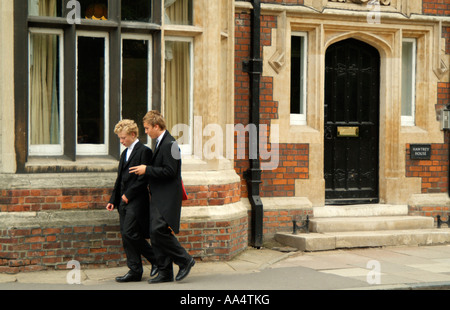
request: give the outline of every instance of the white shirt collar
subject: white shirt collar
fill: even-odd
[[[161,134],[156,140],[156,147],[158,146],[164,135],[166,131],[165,129]]]
[[[136,139],[135,143],[134,141],[133,144],[129,147],[128,147],[126,156],[126,160],[128,160],[135,146],[139,141],[139,139]]]

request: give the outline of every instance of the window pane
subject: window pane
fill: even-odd
[[[291,105],[290,114],[301,114],[301,95],[302,89],[301,85],[302,65],[302,59],[301,55],[302,47],[302,38],[297,36],[292,36],[291,53]]]
[[[77,0],[80,2],[81,6],[81,12],[82,18],[97,20],[107,20],[108,18],[108,1],[106,0]]]
[[[149,83],[148,72],[150,71],[149,64],[149,56],[150,42],[146,40],[138,40],[124,39],[123,42],[122,92],[122,119],[133,119],[139,126],[140,142],[147,143],[147,136],[143,127],[142,119],[149,109],[148,99],[149,91]]]
[[[78,37],[78,89],[77,93],[78,103],[78,144],[104,144],[105,142],[105,54],[105,38],[83,37]]]
[[[165,9],[165,24],[188,25],[193,25],[193,0],[166,0],[164,5]]]
[[[307,39],[306,35],[297,34],[291,37],[291,83],[290,104],[291,124],[300,125],[306,125],[306,62]]]
[[[411,41],[404,41],[402,51],[402,111],[401,116],[413,116],[413,111],[414,97],[413,99],[414,91],[414,81],[415,71],[414,62],[415,64],[414,57],[415,52],[414,50],[415,44]]]
[[[31,145],[60,144],[60,76],[59,71],[60,65],[59,36],[54,34],[42,34],[32,33],[30,37],[30,128],[29,132]]]
[[[42,16],[57,17],[61,17],[62,15],[62,0],[28,0],[28,7],[29,15],[32,16]]]
[[[166,41],[166,60],[165,83],[165,116],[169,131],[174,127],[172,126],[179,124],[190,125],[190,106],[191,84],[191,79],[190,42],[172,41]],[[183,141],[189,141],[189,133],[183,133]]]
[[[151,22],[151,12],[152,0],[122,0],[122,20],[127,21],[132,21]]]

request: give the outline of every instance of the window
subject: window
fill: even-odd
[[[178,25],[193,25],[193,0],[165,0],[165,6],[164,4],[165,12],[165,23],[169,25],[169,24]]]
[[[167,122],[167,127],[178,141],[183,155],[192,153],[193,126],[192,122],[193,90],[193,70],[192,66],[193,60],[193,48],[192,39],[179,37],[167,37],[165,44],[165,106],[164,114]]]
[[[415,126],[415,103],[416,61],[416,39],[403,39],[402,50],[402,89],[401,93],[402,97],[401,104],[401,122],[402,126]]]
[[[129,21],[150,22],[151,20],[151,1],[147,0],[122,0],[121,15],[123,21]]]
[[[61,17],[63,12],[62,7],[62,1],[58,0],[28,0],[28,11],[30,16],[40,16],[57,17]]]
[[[190,128],[177,131],[182,151],[189,154],[192,145],[194,36],[202,34],[201,28],[194,25],[194,0],[77,0],[75,7],[66,7],[68,0],[16,0],[14,6],[17,39],[14,48],[17,59],[25,58],[24,62],[18,61],[15,66],[17,123],[26,129],[25,134],[16,136],[16,143],[21,149],[18,165],[18,171],[26,171],[27,163],[36,156],[53,156],[76,161],[78,156],[111,156],[118,159],[121,151],[120,143],[113,132],[114,126],[120,119],[127,118],[135,120],[140,127],[140,140],[150,146],[152,142],[146,135],[142,123],[143,116],[151,109],[161,110],[168,122],[169,131],[177,124],[185,124]],[[22,83],[22,76],[28,76],[27,83]],[[80,16],[73,16],[80,11]],[[74,23],[69,23],[72,16]]]
[[[62,119],[64,105],[63,104],[63,88],[62,79],[63,73],[62,69],[63,57],[63,32],[58,30],[50,30],[30,29],[29,38],[29,44],[30,48],[29,57],[29,126],[30,130],[29,141],[29,151],[30,155],[63,155],[63,128]]]
[[[81,8],[81,13],[82,17],[86,19],[99,20],[107,20],[108,18],[108,1],[106,0],[77,0],[80,2]]]
[[[306,125],[307,123],[306,111],[307,107],[306,102],[306,93],[307,81],[306,77],[307,71],[307,34],[305,33],[298,32],[292,34],[291,41],[291,93],[290,116],[291,125]]]
[[[107,146],[109,127],[108,98],[109,89],[108,82],[109,72],[108,33],[79,32],[77,43],[77,150],[77,154],[82,155],[89,155],[93,154],[104,155],[108,154],[108,150]]]
[[[145,35],[138,35],[126,34],[122,36],[122,73],[121,110],[122,119],[135,119],[139,127],[139,140],[145,144],[149,142],[141,121],[147,112],[152,109],[151,84],[152,79],[151,72],[151,59],[152,51],[151,44],[152,40],[151,36]]]

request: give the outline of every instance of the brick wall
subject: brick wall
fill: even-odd
[[[446,42],[445,47],[446,54],[450,54],[450,27],[443,27],[442,30],[442,37],[445,38]]]
[[[181,223],[180,232],[177,236],[180,242],[189,253],[195,257],[200,257],[204,260],[227,260],[232,258],[246,247],[248,243],[248,222],[247,218],[226,221],[191,222]]]
[[[183,202],[183,207],[196,206],[209,206],[229,204],[238,202],[240,199],[240,183],[234,183],[232,184],[215,185],[193,186],[186,186],[186,190],[188,194],[189,199]]]
[[[432,15],[440,15],[449,16],[450,14],[450,1],[446,0],[423,0],[422,2],[423,10],[423,14]]]
[[[0,212],[33,212],[55,210],[93,209],[104,209],[109,200],[112,189],[74,189],[37,189],[5,190],[1,190],[0,203]]]
[[[293,220],[297,221],[300,226],[306,218],[308,214],[310,218],[313,216],[313,212],[312,208],[308,210],[304,209],[300,210],[276,210],[268,211],[264,213],[264,225],[263,232],[265,236],[271,236],[280,231],[287,232],[293,232]]]
[[[67,263],[72,260],[76,260],[80,262],[82,268],[95,268],[101,266],[115,267],[125,265],[125,258],[120,237],[120,227],[117,225],[101,225],[95,226],[54,227],[46,228],[35,227],[0,229],[0,273],[15,273],[23,271],[36,271],[50,269],[67,269]]]
[[[261,162],[274,162],[279,164],[272,170],[262,171],[261,197],[291,197],[295,195],[295,179],[309,178],[309,145],[305,144],[279,144],[277,150],[272,148],[277,146],[267,145],[263,143],[261,155],[263,156],[269,154],[264,152],[265,149],[272,154],[278,153],[277,160],[270,159]],[[250,45],[250,15],[246,12],[242,13],[236,13],[235,77],[235,123],[239,124],[247,125],[249,120],[249,75],[241,70],[243,61],[248,60],[250,55],[249,47]],[[261,124],[267,125],[269,129],[271,119],[278,119],[278,102],[273,99],[273,77],[262,76],[261,80],[260,95],[260,106]],[[261,43],[262,47],[272,45],[272,29],[277,27],[277,21],[276,16],[268,15],[263,15],[261,21]],[[250,167],[247,159],[235,159],[235,170],[241,177],[242,197],[247,197],[247,187],[242,174]],[[260,134],[263,141],[268,141],[269,131],[261,130]],[[245,145],[235,145],[237,149],[241,151],[247,144],[248,138]],[[248,150],[244,150],[247,157],[248,158]],[[279,1],[284,3],[287,1]]]
[[[32,228],[27,224],[14,225],[10,227],[6,223],[0,229],[0,272],[13,273],[23,271],[30,271],[50,269],[66,269],[66,264],[73,259],[80,262],[83,268],[97,267],[101,265],[109,267],[121,266],[126,264],[121,238],[119,222],[105,224],[101,219],[96,223],[91,223],[84,225],[65,223],[46,223],[46,228],[37,222]],[[6,189],[0,190],[0,213],[7,214],[21,214],[25,212],[45,213],[50,216],[54,212],[85,211],[94,210],[98,212],[106,212],[105,207],[110,198],[111,188],[78,188],[56,189]],[[248,241],[248,219],[246,217],[239,219],[211,221],[182,222],[180,232],[177,236],[184,247],[196,258],[204,260],[228,260],[247,247]],[[240,202],[240,183],[228,184],[201,186],[185,186],[190,199],[184,202],[182,207],[187,208],[194,206],[218,206]]]
[[[260,164],[276,164],[270,169],[263,169],[262,174],[262,183],[260,189],[261,197],[295,197],[295,180],[309,178],[309,144],[285,144],[273,145],[264,141],[269,141],[271,119],[278,119],[278,102],[273,99],[273,78],[269,76],[262,76],[260,87],[260,123],[268,127],[260,127],[261,158],[270,155],[269,159],[262,159]],[[237,12],[235,16],[235,124],[249,125],[249,74],[242,71],[242,63],[250,58],[250,16],[248,12]],[[269,210],[265,208],[263,220],[263,232],[265,237],[271,236],[278,231],[290,231],[292,227],[292,221],[303,219],[307,214],[312,215],[312,210]],[[248,153],[248,136],[243,144],[238,144],[235,139],[235,149],[246,154],[245,159],[235,159],[235,170],[241,177],[241,197],[246,198],[248,195],[246,182],[243,176],[245,171],[249,168]],[[277,28],[277,17],[272,15],[263,15],[261,19],[261,56],[264,46],[272,46],[272,29]],[[262,2],[288,4],[302,4],[304,1],[264,1]],[[251,218],[251,211],[248,216]]]
[[[410,160],[410,145],[407,145],[406,152],[406,177],[420,177],[422,180],[422,193],[426,194],[439,193],[448,193],[449,171],[449,153],[450,133],[444,132],[444,144],[432,144],[432,155],[430,160]],[[450,16],[450,0],[423,0],[423,14],[429,15]],[[431,216],[435,218],[438,214],[446,217],[449,213],[449,207],[442,205],[409,206],[409,210],[410,214],[415,215]],[[446,82],[439,82],[437,88],[437,94],[436,111],[440,110],[450,104],[450,83]],[[445,38],[445,48],[446,54],[450,54],[450,27],[443,27],[442,32],[442,37]]]
[[[433,193],[446,193],[448,189],[448,135],[446,135],[446,143],[442,144],[431,144],[432,152],[430,160],[414,160],[410,159],[410,145],[407,143],[406,152],[406,177],[420,177],[422,180],[422,193],[432,194]]]

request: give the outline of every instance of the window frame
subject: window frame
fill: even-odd
[[[298,37],[302,38],[301,55],[302,55],[301,64],[301,69],[299,73],[301,76],[301,80],[300,87],[301,91],[300,104],[300,111],[303,111],[303,113],[293,113],[290,110],[290,125],[307,125],[307,89],[308,85],[307,81],[308,67],[308,32],[302,31],[293,31],[291,34],[291,42],[293,37]],[[292,66],[292,60],[291,62],[291,77],[294,69]],[[292,58],[292,45],[291,47],[291,60]],[[292,97],[292,88],[290,91]]]
[[[147,97],[147,110],[153,110],[153,57],[152,59],[153,51],[153,46],[152,44],[153,40],[153,36],[150,34],[123,33],[122,32],[121,39],[121,54],[120,77],[120,118],[123,119],[123,93],[122,89],[123,85],[123,40],[144,40],[149,42],[148,61],[148,66],[147,70],[148,74]],[[152,143],[149,137],[146,144],[150,148]],[[122,145],[121,145],[121,152],[126,148]],[[134,120],[137,122],[142,120]]]
[[[98,38],[103,38],[104,40],[105,53],[104,62],[104,144],[79,144],[77,139],[76,144],[76,154],[81,156],[92,155],[108,155],[109,147],[109,138],[110,126],[109,122],[110,100],[110,54],[109,33],[102,31],[88,31],[80,30],[76,32],[75,49],[76,72],[78,72],[78,65],[79,61],[78,56],[78,41],[79,37]],[[76,111],[76,124],[78,124],[78,85],[79,87],[78,78],[78,74],[76,74],[76,88],[77,90],[75,95]],[[78,138],[78,125],[75,126],[76,137]]]
[[[193,149],[194,141],[193,137],[194,133],[194,126],[193,122],[194,118],[193,112],[194,108],[194,74],[195,70],[194,65],[194,38],[188,36],[166,35],[164,38],[164,46],[166,46],[165,42],[170,41],[185,42],[189,43],[189,48],[190,56],[189,54],[190,68],[189,103],[189,124],[183,124],[188,126],[190,131],[189,136],[189,143],[182,143],[184,139],[178,139],[177,141],[180,147],[181,155],[193,155]],[[166,115],[166,108],[167,110],[165,99],[161,108],[163,115]],[[175,132],[170,131],[174,128],[167,128],[174,136]],[[164,93],[165,91],[166,84],[164,80]],[[166,71],[165,61],[163,70]],[[166,51],[163,51],[164,56]]]
[[[28,30],[28,93],[31,94],[31,82],[30,78],[31,70],[31,55],[32,57],[31,48],[31,38],[32,34],[55,35],[59,36],[59,110],[59,144],[49,144],[31,145],[31,135],[27,134],[28,142],[28,152],[29,156],[62,156],[64,153],[64,31],[60,29],[39,28],[31,27]],[[31,125],[31,96],[29,95],[28,98],[28,124],[27,131],[29,132]]]
[[[402,38],[402,52],[403,48],[405,42],[412,43],[412,56],[411,65],[412,71],[411,85],[409,85],[411,92],[411,102],[406,103],[404,100],[403,95],[404,80],[403,71],[403,51],[402,54],[401,61],[402,65],[401,76],[401,92],[402,96],[401,103],[401,110],[405,104],[409,104],[411,111],[411,115],[405,115],[401,112],[401,126],[416,126],[416,119],[415,115],[416,109],[416,85],[417,63],[417,38]]]

